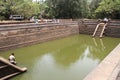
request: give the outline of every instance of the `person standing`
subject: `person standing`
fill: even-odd
[[[9,56],[9,59],[10,63],[16,65],[16,63],[14,53],[10,53],[12,54]]]

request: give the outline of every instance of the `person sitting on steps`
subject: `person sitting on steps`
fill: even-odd
[[[10,63],[16,65],[16,63],[14,53],[12,53],[9,57],[9,59]]]

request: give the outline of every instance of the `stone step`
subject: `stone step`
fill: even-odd
[[[2,69],[8,66],[9,65],[3,65],[5,66],[0,66],[0,69]]]
[[[15,72],[15,73],[8,75],[4,77],[0,78],[0,80],[5,80],[9,78],[19,74],[21,72]]]
[[[1,57],[0,58],[0,65],[1,63],[0,70],[0,80],[5,80],[9,78],[14,77],[14,76],[27,71],[27,68],[21,68],[16,65],[11,64],[8,60]]]

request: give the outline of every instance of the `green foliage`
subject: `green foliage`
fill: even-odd
[[[120,0],[103,0],[100,2],[100,6],[95,10],[97,11],[95,11],[97,16],[99,17],[103,17],[106,16],[112,18],[120,18],[120,14],[119,16],[120,12]],[[103,15],[100,15],[101,14]]]
[[[15,10],[17,14],[21,14],[21,15],[25,16],[26,19],[30,19],[29,18],[40,13],[39,4],[31,2],[26,2],[16,7]]]
[[[5,20],[5,17],[4,16],[0,16],[0,20]]]
[[[1,6],[0,13],[2,15],[6,17],[4,18],[9,18],[9,14],[10,15],[15,13],[14,9],[17,5],[21,4],[22,0],[18,1],[19,0],[1,0],[0,3],[0,8]]]
[[[49,6],[46,8],[46,13],[52,18],[78,18],[87,17],[87,11],[90,11],[87,9],[89,9],[87,5],[87,1],[85,0],[46,0],[46,4]]]
[[[34,0],[0,0],[0,19],[9,19],[9,16],[12,15],[21,15],[25,17],[25,19],[28,19],[32,17],[32,16],[36,16],[38,18],[69,18],[101,18],[106,17],[120,19],[120,0],[42,0],[35,2],[32,1]]]
[[[90,9],[90,15],[89,13],[90,17],[91,18],[95,18],[96,16],[95,15],[95,11],[99,5],[99,3],[102,1],[100,0],[92,0],[89,5]]]
[[[39,4],[37,3],[33,3],[32,0],[1,0],[0,3],[0,8],[1,6],[0,11],[0,16],[3,16],[7,19],[9,19],[9,16],[12,15],[17,14],[18,15],[22,15],[27,19],[31,17],[32,15],[36,15],[40,13]]]

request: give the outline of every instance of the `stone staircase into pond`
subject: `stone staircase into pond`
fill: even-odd
[[[96,36],[103,37],[103,34],[105,29],[107,25],[107,23],[101,23],[97,24],[97,25],[94,32],[92,36]]]
[[[94,32],[92,36],[94,37],[95,36],[103,37],[103,34],[105,29],[107,25],[107,23],[99,23],[96,27]]]
[[[12,64],[7,60],[2,57],[0,57],[0,80],[6,80],[19,74],[27,71],[27,68],[21,68],[17,66]]]

